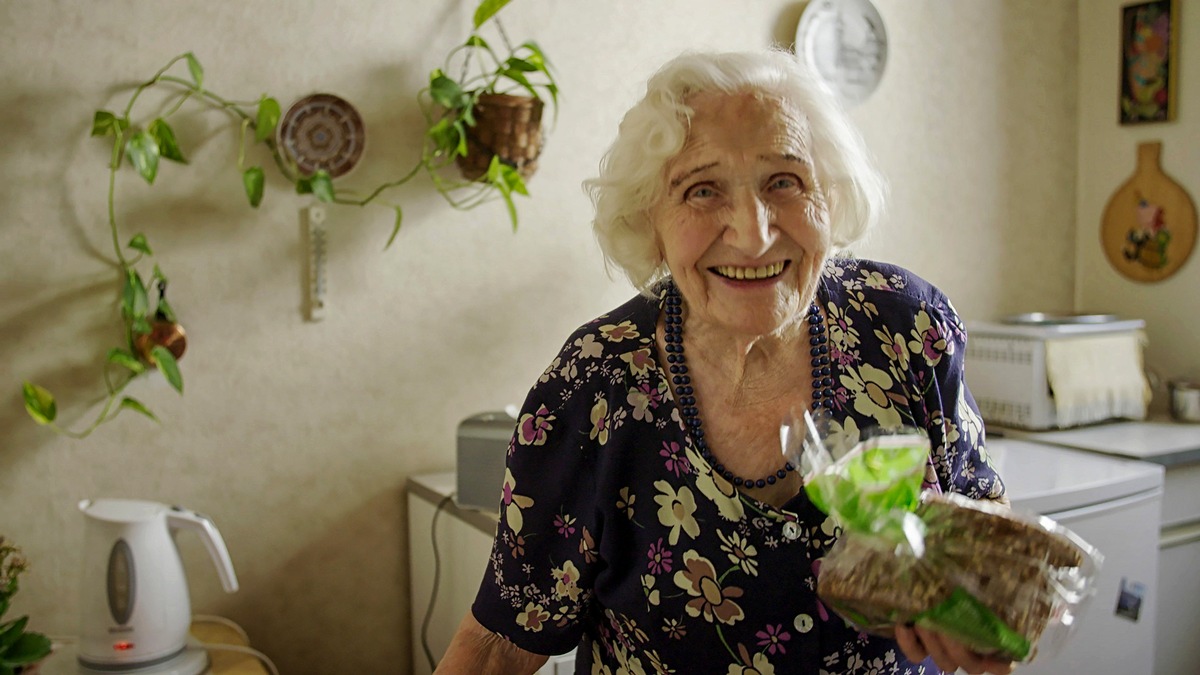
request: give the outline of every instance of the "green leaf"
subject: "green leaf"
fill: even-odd
[[[318,169],[310,179],[312,192],[321,202],[333,202],[335,194],[331,178],[327,171],[323,169]]]
[[[127,319],[133,320],[144,317],[149,307],[149,302],[147,292],[139,273],[131,268],[126,271],[126,276],[122,291],[122,315]]]
[[[402,222],[402,210],[400,206],[395,206],[394,208],[396,212],[396,217],[393,230],[385,245],[385,250],[390,247],[398,234],[400,230]]]
[[[310,178],[299,178],[296,182],[296,190],[297,194],[312,194],[312,182]]]
[[[143,131],[132,136],[126,143],[126,152],[138,172],[148,183],[152,184],[156,176],[159,156],[159,148],[155,137],[147,131]]]
[[[140,251],[147,255],[153,255],[152,251],[144,235],[140,233],[137,234],[128,242],[127,247]]]
[[[135,374],[139,374],[145,371],[145,367],[143,363],[134,356],[131,352],[117,348],[111,348],[107,354],[106,361],[126,368]]]
[[[512,56],[507,59],[504,65],[508,68],[518,70],[524,72],[536,72],[544,70],[540,63],[536,65],[530,60]],[[537,59],[536,55],[530,58]]]
[[[430,97],[438,104],[447,109],[455,110],[464,106],[466,101],[469,97],[464,93],[458,83],[446,76],[439,70],[435,69],[431,74],[430,81]]]
[[[155,264],[153,269],[152,280],[160,280],[164,282],[168,282],[169,281],[166,276],[162,272],[159,265]]]
[[[161,345],[155,345],[151,350],[151,354],[159,371],[165,376],[167,380],[179,393],[183,394],[183,385],[182,376],[175,358],[173,354],[165,347]]]
[[[459,133],[454,123],[448,118],[443,118],[427,130],[426,134],[433,142],[435,150],[434,155],[439,156],[444,154],[448,155],[460,145]]]
[[[482,0],[475,11],[473,23],[476,30],[511,1],[510,0]]]
[[[125,117],[118,118],[111,112],[104,110],[97,110],[94,115],[93,125],[91,133],[92,136],[104,136],[108,135],[119,136],[128,126],[128,121]]]
[[[15,666],[31,664],[47,656],[51,651],[51,641],[45,635],[30,632],[22,635],[4,652],[3,659],[5,664]]]
[[[43,425],[53,422],[57,415],[57,409],[55,397],[49,391],[38,385],[25,381],[23,385],[23,395],[26,410],[37,423]]]
[[[514,192],[526,196],[530,196],[522,178],[517,170],[511,166],[497,160],[497,176],[507,192]]]
[[[245,170],[242,177],[245,191],[251,206],[257,208],[262,201],[264,189],[264,173],[262,168],[255,166]]]
[[[0,655],[5,654],[8,647],[14,643],[23,632],[28,620],[28,616],[24,616],[10,622],[0,625]],[[0,660],[3,660],[3,656],[0,656]]]
[[[281,116],[280,104],[273,98],[264,95],[260,100],[258,107],[255,125],[255,138],[257,142],[262,142],[272,137],[276,126]]]
[[[142,316],[138,316],[131,321],[131,331],[136,335],[143,335],[152,332],[152,328],[146,317]]]
[[[203,79],[204,73],[203,68],[199,62],[190,51],[185,56],[189,71],[196,86],[199,90],[203,88]]]
[[[482,37],[475,34],[472,34],[463,46],[470,48],[479,48],[486,49],[490,51],[490,47],[486,41]]]
[[[516,173],[512,168],[502,163],[498,155],[494,155],[490,163],[485,177],[489,183],[496,187],[505,202],[507,210],[515,233],[518,225],[518,214],[511,194],[513,190],[509,173]],[[520,181],[519,174],[516,179]],[[520,184],[523,190],[523,183]]]
[[[540,98],[534,86],[527,78],[522,71],[510,68],[506,68],[498,71],[499,75],[515,82],[521,86],[532,98]]]
[[[123,397],[119,407],[133,410],[147,417],[156,422],[159,422],[158,418],[143,404],[139,401],[130,397]]]
[[[463,120],[456,120],[453,125],[457,136],[457,145],[454,152],[459,156],[465,157],[468,152],[467,134],[466,127]]]
[[[173,161],[184,164],[188,164],[179,147],[173,130],[163,118],[157,118],[150,126],[148,130],[155,140],[161,157]]]
[[[156,310],[156,318],[166,321],[173,322],[177,321],[176,315],[173,309],[164,296],[158,302]]]

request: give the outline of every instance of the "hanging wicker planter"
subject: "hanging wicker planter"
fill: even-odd
[[[474,110],[476,126],[467,128],[468,155],[457,157],[456,161],[464,177],[468,180],[477,180],[484,176],[493,156],[498,155],[503,163],[515,168],[523,179],[528,179],[537,169],[537,160],[542,148],[542,131],[541,120],[544,104],[538,98],[500,94],[485,94],[480,96]]]

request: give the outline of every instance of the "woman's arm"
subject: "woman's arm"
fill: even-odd
[[[482,626],[469,610],[461,623],[435,673],[443,675],[510,675],[533,674],[548,660],[548,656],[532,653],[520,648]]]

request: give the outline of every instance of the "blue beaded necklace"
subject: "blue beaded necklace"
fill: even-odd
[[[738,487],[761,488],[774,484],[796,468],[791,461],[775,472],[759,479],[747,479],[735,475],[714,457],[706,441],[684,353],[683,334],[683,300],[673,281],[668,281],[664,299],[665,324],[664,339],[672,382],[675,386],[684,423],[689,430],[700,454],[715,471]],[[825,325],[815,300],[808,310],[807,320],[809,324],[812,385],[812,409],[815,415],[823,411],[825,416],[831,415],[833,403],[832,376]]]

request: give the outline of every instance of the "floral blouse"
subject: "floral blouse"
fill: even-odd
[[[472,613],[482,625],[531,653],[559,654],[577,647],[576,673],[612,675],[718,673],[725,675],[804,673],[940,673],[931,660],[911,665],[893,640],[863,634],[823,606],[815,592],[821,559],[839,535],[839,528],[809,502],[803,490],[779,509],[740,493],[699,455],[667,382],[654,339],[662,304],[661,292],[657,301],[641,295],[577,330],[530,391],[509,448],[497,536]],[[925,487],[980,498],[1000,498],[1005,488],[986,457],[982,420],[963,380],[965,330],[947,298],[929,283],[897,266],[857,259],[833,259],[826,265],[817,299],[826,316],[834,378],[832,433],[856,434],[864,427],[910,425],[927,429],[932,443]],[[809,372],[797,373],[798,386],[810,386]]]

